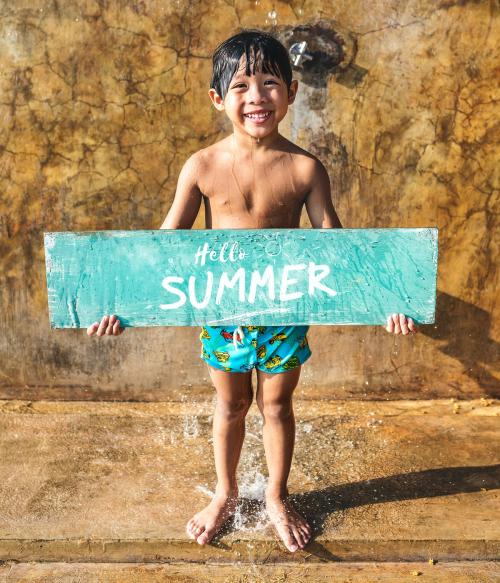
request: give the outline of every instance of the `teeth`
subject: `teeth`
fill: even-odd
[[[246,117],[252,118],[263,119],[269,116],[270,116],[271,112],[267,112],[269,113],[261,114],[245,114]]]

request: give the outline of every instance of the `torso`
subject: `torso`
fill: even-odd
[[[302,209],[310,187],[302,177],[301,166],[313,157],[308,153],[284,138],[278,150],[260,152],[256,148],[252,153],[245,154],[233,148],[232,135],[200,151],[200,172],[198,178],[198,186],[202,193],[205,206],[205,220],[207,229],[229,229],[298,228]]]

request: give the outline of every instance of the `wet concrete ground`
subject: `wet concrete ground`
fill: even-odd
[[[499,402],[489,399],[455,402],[449,399],[424,401],[345,401],[295,400],[296,442],[289,487],[296,508],[304,514],[314,529],[313,539],[305,550],[289,553],[268,524],[262,503],[267,473],[262,442],[262,419],[254,402],[247,418],[247,433],[239,469],[240,509],[210,545],[202,547],[186,536],[186,520],[207,504],[215,486],[211,433],[213,399],[204,402],[122,403],[0,401],[0,559],[7,561],[0,574],[12,581],[51,581],[50,568],[61,581],[133,581],[134,569],[145,569],[139,580],[212,581],[314,581],[403,581],[432,572],[435,581],[490,581],[499,553],[500,528],[499,523]],[[14,565],[9,561],[129,563],[176,563],[177,575],[163,565]],[[200,578],[194,569],[206,562],[226,565],[209,579]],[[288,564],[297,578],[281,579],[277,563]],[[300,575],[303,566],[325,571],[325,578],[316,570]],[[258,567],[269,568],[266,573],[251,572]],[[459,579],[474,571],[478,577]],[[96,580],[96,568],[106,574]],[[468,572],[458,564],[467,561]]]
[[[95,583],[243,583],[369,583],[373,582],[394,583],[417,581],[437,583],[482,583],[499,581],[500,575],[500,566],[492,562],[459,562],[455,563],[340,563],[296,565],[291,570],[290,565],[209,565],[175,564],[166,565],[150,564],[66,564],[60,563],[0,565],[0,582],[5,583]]]

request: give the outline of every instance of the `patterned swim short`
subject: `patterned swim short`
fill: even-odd
[[[204,326],[199,337],[202,343],[201,358],[214,368],[230,372],[247,372],[255,367],[267,373],[279,373],[288,371],[304,363],[312,355],[306,336],[309,326],[290,326]]]

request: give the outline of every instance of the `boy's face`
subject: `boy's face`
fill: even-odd
[[[255,138],[262,138],[276,131],[278,125],[285,116],[289,105],[294,101],[298,85],[297,81],[293,79],[289,91],[282,77],[256,70],[254,75],[246,76],[245,71],[245,54],[240,61],[240,66],[231,80],[224,100],[211,88],[209,92],[210,97],[216,108],[221,111],[225,111],[232,123],[235,131],[239,130]]]

